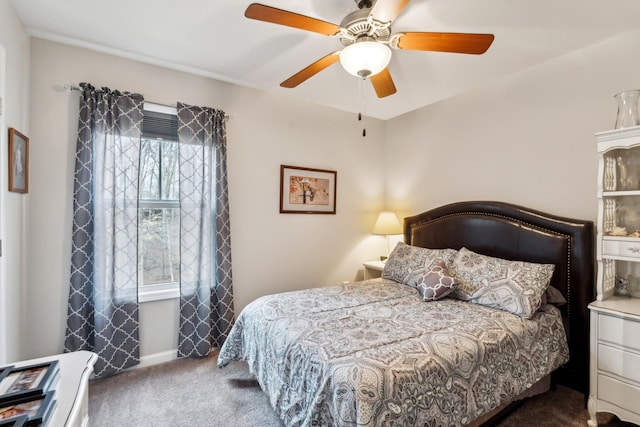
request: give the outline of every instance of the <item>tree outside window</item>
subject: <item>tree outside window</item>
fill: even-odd
[[[166,284],[177,284],[180,279],[180,225],[178,169],[178,152],[177,133],[176,140],[145,137],[145,131],[143,127],[143,137],[141,141],[141,153],[139,177],[138,250],[138,287]]]

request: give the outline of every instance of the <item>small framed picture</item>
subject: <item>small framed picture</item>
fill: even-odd
[[[280,213],[330,214],[336,214],[336,189],[337,171],[299,167],[286,165],[281,165],[280,182]]]
[[[8,175],[9,191],[21,193],[28,193],[29,169],[29,139],[24,135],[13,128],[9,128],[9,146]]]
[[[28,416],[24,414],[20,415],[13,416],[5,419],[0,419],[0,427],[22,427],[26,426],[26,423],[28,419]]]
[[[52,391],[40,396],[34,396],[17,399],[11,402],[4,404],[0,404],[0,422],[9,422],[21,416],[26,416],[23,426],[38,426],[47,422],[57,403],[54,397],[54,392]]]
[[[20,367],[12,367],[5,369],[0,377],[0,405],[31,396],[42,396],[54,386],[59,377],[59,368],[57,360],[50,362]]]

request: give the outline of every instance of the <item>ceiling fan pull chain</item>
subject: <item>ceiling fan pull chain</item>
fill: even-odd
[[[365,86],[366,82],[366,77],[360,77],[359,80],[359,96],[361,104],[360,112],[358,114],[358,121],[363,121],[363,114],[365,110],[366,104],[366,90]],[[364,137],[366,137],[366,130],[363,126],[362,135]]]
[[[358,121],[362,121],[362,114],[360,111],[358,114]],[[366,130],[363,126],[362,135],[364,137],[366,137]]]

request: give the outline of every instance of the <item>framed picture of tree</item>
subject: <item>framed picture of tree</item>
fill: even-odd
[[[280,213],[330,214],[336,214],[336,184],[337,172],[329,170],[307,168],[285,165],[281,165],[280,194]]]

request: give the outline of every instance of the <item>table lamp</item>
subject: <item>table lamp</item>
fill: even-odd
[[[402,234],[402,226],[399,221],[395,213],[388,211],[382,211],[379,215],[373,229],[372,234],[377,235],[384,235],[387,239],[387,255],[390,253],[390,241],[389,236]],[[380,256],[381,260],[386,260],[387,256]]]

